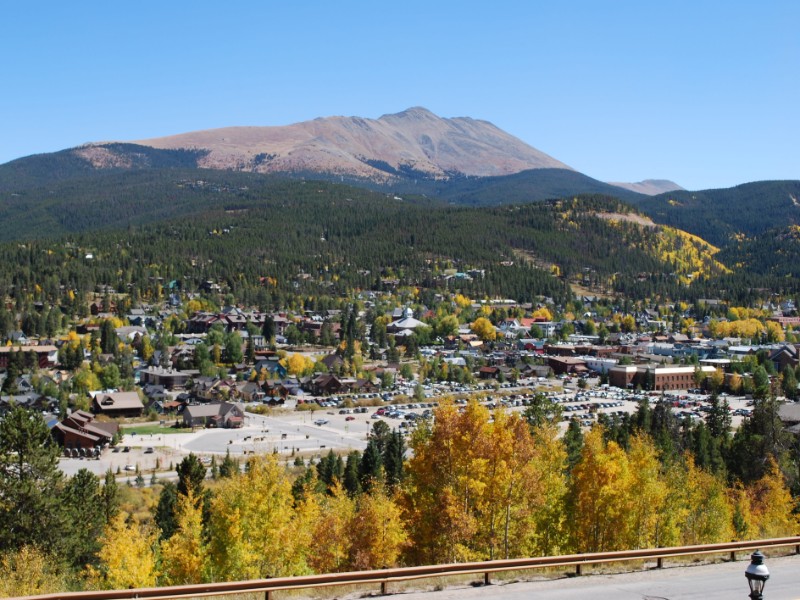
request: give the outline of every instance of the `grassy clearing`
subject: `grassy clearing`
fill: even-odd
[[[159,435],[177,433],[192,433],[192,428],[174,428],[170,426],[155,424],[125,424],[120,426],[124,434],[149,435],[147,434]]]

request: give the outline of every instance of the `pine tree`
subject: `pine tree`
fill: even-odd
[[[169,539],[177,531],[176,510],[178,499],[178,494],[176,485],[172,481],[167,481],[162,488],[156,508],[155,507],[154,520],[156,525],[160,531],[160,538],[163,540]]]
[[[402,482],[404,473],[405,447],[405,443],[402,434],[394,430],[389,438],[383,453],[383,462],[385,470],[386,485],[390,490]]]
[[[104,520],[104,524],[109,524],[114,516],[116,515],[119,509],[119,494],[118,487],[115,475],[110,468],[105,472],[104,483],[101,491],[102,505],[102,512]]]
[[[365,492],[369,492],[373,486],[381,481],[383,471],[381,454],[377,442],[374,438],[370,438],[359,464],[359,480],[361,487]]]
[[[359,476],[361,456],[358,451],[351,451],[347,457],[343,479],[343,486],[351,498],[361,493],[362,489]]]
[[[20,407],[13,407],[0,422],[0,516],[0,550],[20,549],[30,544],[40,547],[51,547],[58,546],[60,538],[53,536],[53,532],[63,530],[66,526],[66,516],[60,495],[63,487],[63,476],[58,467],[59,448],[52,439],[50,432],[40,415]]]
[[[202,497],[203,489],[203,483],[207,474],[206,468],[198,457],[191,453],[178,464],[176,470],[179,478],[177,488],[177,492],[183,495],[187,495],[190,489],[194,492],[194,497],[198,498]]]
[[[231,457],[230,450],[226,450],[226,454],[219,468],[219,477],[224,478],[231,477],[240,472],[239,461]]]

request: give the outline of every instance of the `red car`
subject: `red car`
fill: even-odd
[[[345,418],[345,421],[350,421],[355,420],[355,417],[351,415],[350,415]]]

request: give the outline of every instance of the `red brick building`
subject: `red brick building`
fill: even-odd
[[[645,390],[657,390],[661,391],[674,390],[682,390],[697,387],[697,379],[699,376],[701,382],[714,373],[716,368],[709,366],[702,366],[696,367],[692,365],[660,366],[649,365],[635,366],[622,366],[618,365],[609,369],[609,383],[614,386],[622,388],[634,387],[640,387]]]

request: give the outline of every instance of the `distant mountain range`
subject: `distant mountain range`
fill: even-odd
[[[640,194],[652,196],[672,191],[685,190],[681,186],[669,180],[657,179],[650,179],[639,182],[631,183],[610,182],[610,185],[621,187]]]
[[[478,176],[499,176],[539,168],[571,169],[567,165],[528,145],[485,121],[462,117],[449,119],[441,118],[424,108],[417,107],[375,119],[355,117],[330,117],[279,127],[231,127],[139,141],[133,143],[161,149],[194,149],[208,151],[197,165],[204,168],[227,169],[267,173],[311,172],[360,177],[384,182],[403,173],[430,178],[447,178],[455,175]]]
[[[281,190],[280,179],[325,180],[389,194],[409,202],[483,207],[524,203],[589,194],[617,197],[662,223],[678,227],[723,248],[733,240],[754,239],[767,232],[782,243],[796,243],[796,239],[781,232],[787,227],[800,224],[800,181],[754,182],[728,189],[690,192],[670,181],[651,179],[636,183],[606,183],[592,178],[534,148],[485,121],[468,118],[440,118],[424,108],[413,108],[373,120],[356,117],[329,117],[282,127],[236,127],[197,132],[130,143],[118,142],[94,143],[53,153],[25,157],[0,165],[0,240],[18,239],[145,223],[161,219],[178,218],[219,207],[220,198],[252,205],[262,200],[253,191]]]
[[[286,126],[264,127],[233,127],[195,132],[128,143],[93,143],[57,153],[24,158],[0,167],[0,187],[4,182],[3,171],[13,171],[17,184],[46,180],[59,180],[98,171],[184,167],[314,177],[372,185],[408,188],[406,184],[423,185],[417,191],[428,193],[434,190],[427,184],[468,178],[499,177],[540,169],[569,171],[558,176],[561,185],[577,172],[566,164],[534,148],[486,121],[464,117],[441,118],[424,108],[416,107],[375,119],[355,117],[328,117]],[[601,184],[582,175],[567,185],[570,193],[619,192],[618,187],[641,194],[650,195],[683,188],[667,180],[649,180],[638,183]],[[545,183],[535,198],[552,197],[549,183]]]

